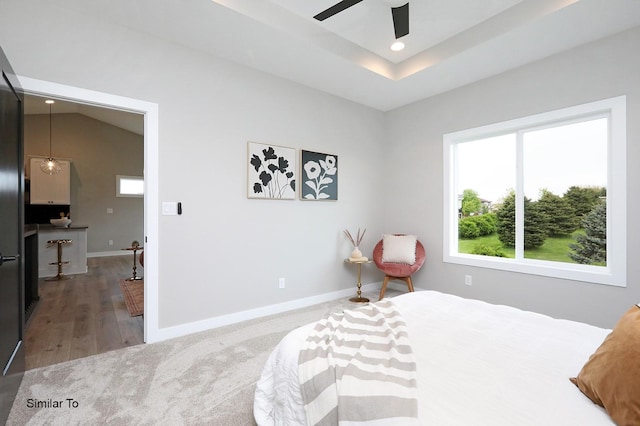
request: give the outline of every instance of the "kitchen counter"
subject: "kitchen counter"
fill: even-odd
[[[87,258],[87,238],[88,226],[80,225],[74,225],[73,223],[68,227],[58,227],[48,224],[40,224],[36,225],[38,240],[38,274],[40,278],[47,277],[52,277],[57,275],[57,244],[49,245],[47,241],[59,239],[68,239],[73,241],[71,243],[62,245],[62,262],[69,262],[62,265],[62,272],[66,275],[70,275],[84,273],[88,273]]]
[[[88,229],[88,226],[82,225],[76,225],[72,223],[67,227],[60,227],[49,224],[48,224],[26,225],[29,226],[33,226],[37,227],[38,230],[62,230],[62,231],[66,230],[87,229]]]

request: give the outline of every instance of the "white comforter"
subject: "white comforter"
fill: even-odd
[[[503,306],[498,306],[431,291],[423,291],[395,297],[394,302],[406,321],[417,364],[420,423],[425,425],[448,426],[471,425],[475,426],[576,425],[613,425],[606,412],[586,398],[568,379],[576,375],[610,330],[570,321],[553,319],[547,316]],[[312,324],[295,330],[285,337],[271,355],[257,384],[254,406],[254,416],[259,425],[305,425],[305,416],[297,376],[299,350]]]

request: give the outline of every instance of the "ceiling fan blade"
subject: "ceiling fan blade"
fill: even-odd
[[[363,0],[343,0],[333,6],[314,16],[316,20],[322,21],[352,6],[361,2]]]
[[[395,34],[395,38],[398,39],[408,34],[409,34],[409,3],[407,3],[402,6],[398,7],[392,7],[392,12]]]

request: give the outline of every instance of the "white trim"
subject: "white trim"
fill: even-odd
[[[342,298],[355,296],[355,289],[349,288],[350,289],[341,290],[286,302],[229,314],[185,324],[159,329],[158,336],[160,341],[183,336],[245,321],[281,313],[314,305]],[[362,286],[362,291],[371,291],[381,288],[381,282],[367,284]]]
[[[22,346],[23,341],[22,339],[17,342],[17,343],[6,365],[2,371],[2,377],[7,376],[8,371],[13,367],[14,367],[13,362],[14,359],[16,355],[20,350]]]
[[[512,120],[446,134],[443,137],[443,262],[511,271],[622,287],[626,287],[627,206],[626,171],[626,95],[584,104]],[[452,190],[455,186],[457,177],[455,159],[455,152],[457,143],[511,133],[534,126],[547,126],[556,123],[565,123],[569,118],[577,119],[591,117],[599,114],[610,115],[611,121],[608,165],[607,206],[607,243],[612,242],[607,248],[607,267],[601,267],[528,259],[524,259],[516,253],[516,260],[458,253],[457,206],[457,197]],[[517,222],[518,229],[521,233],[522,224]],[[522,188],[516,188],[518,193],[522,193]]]
[[[158,159],[159,131],[158,104],[141,100],[39,80],[26,77],[18,76],[21,88],[27,94],[42,96],[49,96],[64,100],[83,103],[108,108],[144,114],[144,165],[145,187],[144,207],[145,257],[145,274],[144,287],[145,296],[144,307],[144,341],[150,343],[159,340],[158,326],[159,322],[158,296],[159,210],[158,195],[159,167]]]

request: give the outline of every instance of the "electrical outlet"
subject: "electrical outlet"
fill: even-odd
[[[279,287],[280,289],[284,289],[285,287],[285,278],[279,278]]]
[[[113,242],[114,244],[113,240],[109,240],[108,242],[109,246],[113,246]]]
[[[470,275],[465,275],[465,282],[464,280],[465,285],[470,286],[472,285],[472,276]]]

